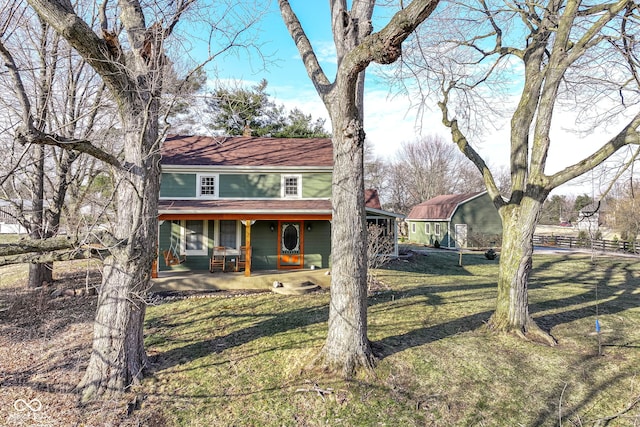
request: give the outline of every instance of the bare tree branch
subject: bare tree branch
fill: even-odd
[[[58,250],[41,253],[27,253],[15,255],[4,256],[0,255],[0,266],[15,264],[42,264],[80,259],[89,259],[91,258],[104,259],[110,252],[106,249],[84,247],[76,250]]]
[[[131,78],[111,56],[109,47],[106,41],[98,37],[92,29],[75,13],[71,4],[68,0],[29,0],[29,4],[37,11],[39,15],[49,17],[48,21],[57,32],[66,38],[69,42],[103,78],[112,91],[113,96],[121,96],[123,92],[126,92],[136,84]]]
[[[500,191],[490,170],[484,160],[474,148],[470,144],[458,125],[457,120],[453,119],[449,119],[449,113],[447,105],[448,95],[448,91],[444,91],[444,99],[438,105],[442,112],[442,121],[444,125],[450,128],[453,140],[460,150],[468,158],[472,161],[481,174],[489,195],[497,208],[503,206],[505,202],[500,193]]]
[[[69,138],[56,135],[52,135],[38,130],[34,128],[30,129],[20,128],[16,137],[22,144],[36,144],[56,146],[68,150],[73,150],[90,155],[106,163],[118,168],[122,168],[121,162],[113,155],[93,145],[91,141],[80,139]]]
[[[547,189],[552,189],[572,179],[581,175],[597,166],[614,154],[617,150],[626,145],[640,145],[640,134],[638,130],[640,126],[640,112],[624,127],[625,128],[594,153],[575,164],[568,167],[549,177]]]
[[[299,20],[291,8],[288,0],[280,0],[278,1],[283,19],[297,47],[310,79],[319,95],[322,97],[331,90],[332,85],[322,69],[312,46],[305,33]]]
[[[22,119],[24,123],[32,125],[33,121],[32,117],[30,113],[31,109],[31,104],[26,94],[25,88],[17,66],[13,57],[6,47],[1,38],[0,41],[0,56],[4,60],[4,64],[7,68],[16,86],[14,92],[20,103],[22,108]]]

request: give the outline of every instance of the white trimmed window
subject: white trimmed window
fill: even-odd
[[[429,235],[431,232],[431,224],[429,223],[425,223],[425,226],[424,231],[426,235]]]
[[[281,183],[282,193],[282,198],[300,198],[302,194],[302,179],[301,175],[283,175]]]
[[[198,197],[209,198],[217,198],[219,193],[218,192],[218,175],[210,175],[198,174]]]
[[[206,243],[207,237],[207,221],[199,220],[184,220],[182,229],[184,234],[183,236],[183,240],[185,247],[184,253],[187,255],[207,255],[207,247]]]
[[[411,233],[416,233],[416,225],[415,223],[411,223]]]
[[[223,246],[234,249],[238,249],[239,245],[238,244],[240,236],[240,232],[238,226],[239,222],[235,220],[220,220],[218,223],[218,234],[219,236],[217,245]]]
[[[435,223],[434,226],[434,233],[436,236],[440,236],[441,232],[441,224],[439,223]]]

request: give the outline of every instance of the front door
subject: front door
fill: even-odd
[[[302,234],[303,226],[303,222],[279,222],[279,235],[280,237],[278,247],[278,268],[287,269],[303,268]]]

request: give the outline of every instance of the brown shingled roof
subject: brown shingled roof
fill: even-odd
[[[451,218],[458,206],[462,203],[470,200],[485,192],[474,192],[476,193],[471,193],[447,195],[440,195],[418,205],[414,206],[406,218],[408,220],[447,220]]]
[[[331,167],[333,163],[331,138],[278,138],[256,137],[217,137],[195,136],[168,136],[164,143],[161,152],[163,165],[216,166],[274,166]]]

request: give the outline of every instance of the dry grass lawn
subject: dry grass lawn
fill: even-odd
[[[487,331],[484,325],[495,306],[497,263],[478,255],[465,255],[464,267],[458,267],[458,255],[435,250],[428,255],[394,263],[377,275],[389,288],[370,297],[369,334],[379,358],[375,372],[346,381],[309,368],[326,335],[329,293],[323,292],[301,296],[287,296],[268,293],[245,295],[214,294],[201,298],[159,300],[147,310],[146,343],[155,373],[119,400],[80,407],[74,391],[89,358],[95,296],[85,295],[50,297],[51,290],[23,291],[24,268],[0,268],[0,425],[243,426],[425,426],[595,426],[631,426],[640,424],[640,268],[637,258],[598,257],[594,263],[588,255],[536,255],[530,289],[531,310],[538,323],[557,338],[559,346],[551,348]],[[83,262],[61,265],[55,286],[80,290],[99,283],[99,274]],[[603,328],[600,337],[594,333],[596,314]],[[41,404],[40,411],[32,411],[23,404]]]

